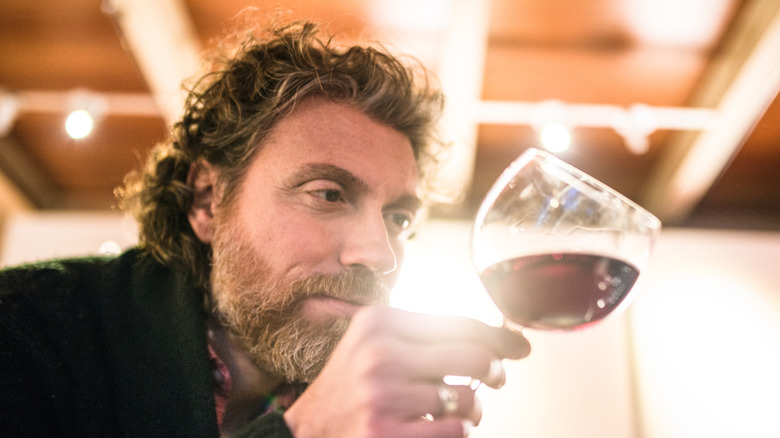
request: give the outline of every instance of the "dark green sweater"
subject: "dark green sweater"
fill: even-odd
[[[152,257],[133,249],[116,258],[94,258],[54,261],[0,271],[0,437],[43,436],[218,437],[211,368],[207,350],[203,293],[186,278],[157,263]],[[257,419],[242,435],[261,437],[291,437],[280,414],[271,414]]]

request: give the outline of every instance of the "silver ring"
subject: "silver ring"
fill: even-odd
[[[447,416],[457,411],[458,405],[458,391],[450,385],[442,384],[437,385],[437,390],[441,405],[441,416]]]

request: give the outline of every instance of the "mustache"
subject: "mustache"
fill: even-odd
[[[382,281],[380,275],[372,271],[366,270],[356,270],[333,275],[315,274],[300,280],[295,281],[290,284],[290,292],[289,297],[294,301],[299,302],[306,298],[314,296],[325,296],[364,305],[377,304],[389,304],[390,290]]]

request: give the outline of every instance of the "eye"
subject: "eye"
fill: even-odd
[[[396,212],[392,213],[385,214],[385,219],[389,233],[404,239],[407,238],[407,234],[410,234],[414,220],[414,215],[411,213]]]
[[[319,200],[324,201],[327,203],[333,203],[346,202],[346,196],[344,192],[341,188],[331,187],[317,187],[316,186],[305,190],[305,193]]]
[[[326,201],[335,203],[344,199],[343,194],[340,190],[330,189],[325,190],[320,190],[313,193]]]
[[[408,215],[397,213],[391,215],[391,219],[393,223],[399,227],[400,229],[404,230],[408,229],[411,225],[412,219]]]

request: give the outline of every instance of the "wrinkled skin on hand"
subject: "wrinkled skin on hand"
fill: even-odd
[[[502,328],[491,327],[469,318],[454,316],[420,314],[374,305],[356,313],[350,326],[321,373],[285,414],[285,420],[296,438],[359,437],[462,437],[468,434],[468,425],[479,423],[482,413],[473,389],[468,386],[455,386],[458,392],[457,410],[447,415],[442,415],[437,386],[446,375],[469,376],[495,388],[503,385],[504,373],[491,372],[491,363],[505,358],[518,359],[526,356],[530,350],[527,340],[521,335]],[[425,413],[433,414],[435,421],[424,418]]]

